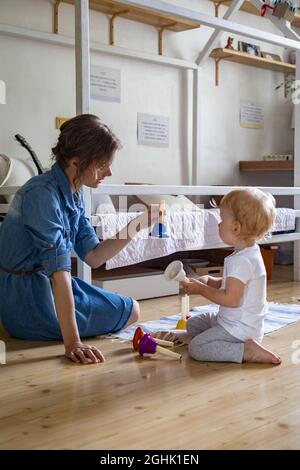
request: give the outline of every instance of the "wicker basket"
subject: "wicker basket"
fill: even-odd
[[[271,280],[272,278],[273,272],[274,262],[278,248],[276,245],[276,247],[270,247],[270,249],[262,248],[261,247],[261,252],[262,256],[265,266],[267,274],[267,280]]]

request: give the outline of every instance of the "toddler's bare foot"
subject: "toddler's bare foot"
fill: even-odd
[[[175,346],[176,345],[188,344],[190,340],[189,336],[186,331],[187,330],[172,330],[168,331],[159,331],[155,332],[152,336],[155,338],[161,339],[174,342]]]
[[[244,342],[244,351],[243,362],[258,363],[270,363],[279,365],[282,362],[280,357],[275,354],[269,350],[265,348],[254,340],[250,339]]]

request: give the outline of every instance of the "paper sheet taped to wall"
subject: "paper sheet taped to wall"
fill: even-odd
[[[263,128],[264,124],[264,117],[263,108],[260,104],[256,103],[246,100],[240,100],[240,125],[243,127],[251,128],[255,129],[259,129]]]
[[[169,147],[169,117],[147,114],[138,113],[137,123],[138,144],[145,145],[157,147]]]
[[[91,99],[102,101],[120,102],[121,98],[121,87],[120,70],[96,65],[91,65],[90,72],[90,89]]]

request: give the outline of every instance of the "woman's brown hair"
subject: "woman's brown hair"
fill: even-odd
[[[80,180],[82,175],[89,166],[94,163],[99,163],[104,165],[112,160],[114,155],[115,151],[121,147],[120,141],[113,133],[97,116],[90,114],[81,114],[65,122],[60,128],[60,134],[56,146],[52,148],[53,158],[63,170],[67,168],[71,159],[75,157],[79,157],[79,164],[76,179]]]

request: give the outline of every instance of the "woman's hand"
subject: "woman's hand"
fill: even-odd
[[[148,220],[148,227],[150,227],[156,223],[160,222],[165,219],[166,214],[166,210],[164,209],[162,212],[161,207],[159,204],[154,204],[150,206],[149,206],[147,210]]]
[[[187,280],[182,282],[183,289],[185,293],[185,294],[192,295],[201,295],[202,293],[202,287],[207,285],[205,284],[207,283],[201,282],[200,278],[199,280],[192,278],[187,278]]]
[[[160,205],[158,204],[152,204],[151,206],[147,206],[146,210],[142,214],[135,219],[134,218],[135,226],[138,221],[139,225],[140,225],[140,229],[144,229],[150,227],[161,220],[162,217],[165,217],[166,213],[166,211],[162,212],[160,209]]]
[[[105,362],[105,358],[99,349],[94,346],[87,345],[80,342],[77,342],[72,344],[65,347],[65,356],[73,361],[77,363],[88,364],[94,363]]]
[[[147,206],[146,210],[128,224],[128,234],[130,239],[134,238],[140,230],[146,229],[157,223],[161,220],[162,215],[165,215],[166,211],[162,214],[159,204],[155,204],[150,206]]]

